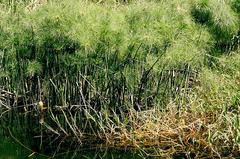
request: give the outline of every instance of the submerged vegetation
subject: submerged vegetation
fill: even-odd
[[[51,0],[47,1],[41,0],[32,1],[0,0],[0,119],[3,133],[9,132],[11,135],[25,123],[28,127],[24,133],[39,137],[39,150],[32,150],[36,153],[43,148],[44,143],[67,145],[71,141],[86,147],[100,147],[104,146],[120,149],[142,149],[143,156],[164,157],[180,157],[193,158],[208,157],[212,158],[240,156],[240,124],[239,120],[240,86],[240,0],[171,0],[113,1]]]

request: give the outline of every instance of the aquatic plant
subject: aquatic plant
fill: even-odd
[[[22,118],[11,120],[12,116],[4,124],[9,125],[13,120],[19,130],[23,121],[27,122],[29,128],[34,127],[33,134],[40,134],[40,149],[44,141],[48,141],[55,137],[59,139],[69,137],[83,146],[89,144],[113,146],[121,148],[132,147],[144,148],[149,155],[165,155],[172,156],[183,153],[189,157],[202,157],[210,153],[214,157],[224,156],[227,152],[223,151],[223,146],[229,148],[230,153],[238,153],[238,117],[235,112],[239,104],[239,88],[238,83],[239,73],[239,20],[236,1],[214,1],[201,0],[181,2],[177,0],[170,1],[133,1],[129,2],[119,1],[78,1],[45,2],[33,9],[27,9],[31,3],[27,1],[1,2],[2,6],[0,28],[0,112],[2,116],[10,111],[19,115],[23,114],[29,118],[33,119],[31,123]],[[201,148],[201,153],[194,153]],[[17,4],[12,7],[12,3]]]

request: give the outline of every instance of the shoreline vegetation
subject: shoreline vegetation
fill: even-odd
[[[38,0],[34,1],[22,0],[0,0],[0,123],[4,133],[10,132],[11,136],[18,140],[16,131],[25,123],[27,127],[24,132],[38,137],[39,147],[32,151],[33,155],[44,150],[44,144],[55,145],[63,145],[67,148],[70,141],[82,146],[111,147],[124,150],[131,149],[138,149],[142,151],[145,157],[194,158],[211,158],[236,157],[240,155],[240,118],[239,114],[240,98],[240,0],[234,0],[138,0],[123,1],[105,0],[96,1],[70,0]]]

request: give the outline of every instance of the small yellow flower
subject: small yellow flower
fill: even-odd
[[[40,112],[41,111],[45,110],[44,109],[44,105],[42,101],[41,100],[38,104]]]

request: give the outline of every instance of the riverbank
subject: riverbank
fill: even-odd
[[[53,1],[36,1],[36,5],[27,1],[1,2],[0,20],[0,112],[2,125],[7,125],[5,130],[21,129],[21,125],[28,125],[22,134],[29,134],[33,137],[38,137],[37,142],[39,146],[33,152],[44,149],[43,142],[54,143],[58,141],[67,145],[71,142],[82,146],[111,147],[118,149],[136,149],[143,150],[145,156],[154,156],[173,157],[179,154],[187,158],[199,158],[207,157],[214,158],[239,156],[239,140],[240,70],[240,38],[240,18],[238,0],[208,1],[203,0],[185,1],[133,1],[129,2],[121,1],[74,1],[68,0],[59,2]],[[14,117],[19,114],[19,118]]]

